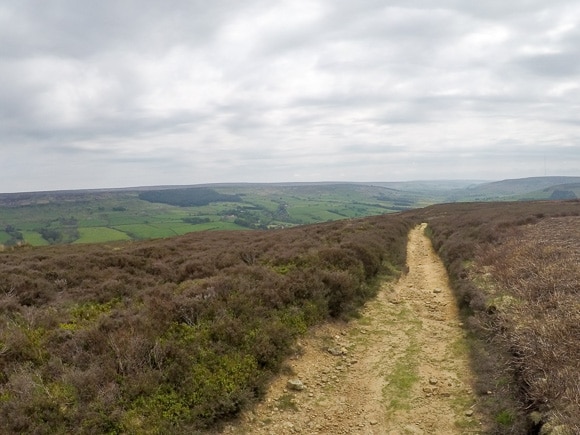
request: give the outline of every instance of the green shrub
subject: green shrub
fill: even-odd
[[[514,416],[511,412],[507,410],[503,410],[495,417],[495,421],[498,423],[503,426],[509,426],[513,424],[515,420]]]

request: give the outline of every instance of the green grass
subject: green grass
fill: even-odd
[[[0,227],[11,225],[24,234],[26,243],[36,246],[49,244],[40,235],[41,229],[61,232],[64,236],[60,242],[93,243],[121,240],[164,238],[196,231],[232,230],[273,227],[278,228],[387,213],[396,200],[404,200],[412,204],[419,204],[419,196],[412,193],[398,192],[380,187],[353,185],[238,185],[232,186],[214,187],[215,191],[224,194],[239,195],[243,202],[223,202],[194,207],[182,207],[149,202],[139,199],[139,191],[77,192],[51,192],[35,194],[17,204],[10,201],[3,203],[0,194]],[[212,222],[195,225],[186,223],[182,220],[191,217],[209,218]],[[7,234],[0,230],[0,243],[9,241]],[[75,231],[80,235],[74,240]]]
[[[334,220],[342,218],[342,217],[334,213],[329,212],[325,209],[325,205],[317,204],[312,205],[294,206],[289,206],[288,212],[292,218],[301,221],[309,222],[310,221],[323,221]]]
[[[283,394],[283,395],[279,397],[276,401],[276,405],[279,409],[286,410],[298,411],[298,407],[296,403],[293,395],[289,394]]]
[[[234,230],[247,229],[233,223],[220,221],[194,225],[176,221],[172,222],[163,222],[147,224],[136,224],[120,225],[113,227],[119,231],[128,234],[133,239],[146,239],[163,238],[186,234],[191,232],[202,231],[229,230]]]
[[[248,230],[245,228],[230,222],[225,222],[215,221],[217,222],[212,222],[201,224],[193,225],[192,227],[194,231],[206,231],[227,230]]]
[[[121,231],[112,228],[102,227],[96,227],[92,228],[79,228],[80,238],[73,243],[95,243],[116,241],[129,240],[131,239],[127,234]]]
[[[405,333],[407,336],[408,345],[403,356],[397,360],[393,369],[387,379],[386,385],[383,389],[383,396],[385,397],[389,412],[393,412],[400,409],[409,409],[411,393],[413,387],[419,380],[419,376],[418,372],[419,362],[418,357],[420,350],[419,344],[417,340],[417,334],[422,327],[422,323],[408,308],[402,308],[397,317],[400,324],[407,327]]]
[[[161,238],[169,237],[177,235],[171,228],[157,224],[153,225],[144,223],[139,223],[133,224],[120,225],[113,227],[120,231],[124,232],[134,239]]]
[[[38,232],[32,231],[22,231],[24,238],[25,242],[31,245],[36,246],[45,246],[49,244]]]
[[[398,360],[390,378],[387,390],[390,410],[409,409],[409,401],[411,394],[412,387],[419,381],[418,368],[418,364],[413,352],[408,352],[405,357]]]
[[[513,424],[515,419],[514,415],[510,411],[506,410],[502,410],[495,418],[496,422],[503,426],[509,426]]]

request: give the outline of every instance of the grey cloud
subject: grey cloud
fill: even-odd
[[[236,3],[226,0],[217,0],[209,3],[201,0],[180,0],[169,3],[150,0],[101,1],[88,3],[71,0],[46,1],[37,0],[16,3],[9,10],[0,32],[0,38],[7,43],[2,45],[0,54],[18,56],[51,53],[58,55],[86,58],[104,50],[166,49],[173,44],[202,44],[212,37],[232,11],[241,8]]]
[[[527,56],[516,60],[516,64],[522,68],[530,72],[541,76],[554,77],[577,76],[580,72],[580,64],[578,61],[580,55],[580,51],[570,52],[548,54],[543,54],[532,56]]]
[[[385,154],[390,155],[397,153],[405,152],[405,147],[395,145],[387,143],[374,144],[363,143],[359,144],[350,144],[345,146],[340,149],[346,153],[365,154],[363,155],[371,154],[375,155],[376,154],[381,155]]]
[[[557,0],[551,1],[549,5],[544,0],[515,0],[508,2],[500,0],[493,0],[482,2],[467,2],[460,0],[448,0],[440,3],[445,7],[456,10],[466,14],[490,20],[498,20],[502,21],[514,19],[515,17],[533,14],[564,5],[574,4],[573,0]],[[429,7],[429,0],[419,0],[418,2],[425,6]]]
[[[37,175],[29,178],[31,189],[36,185],[97,187],[105,182],[101,175],[109,165],[118,173],[107,184],[185,184],[215,181],[266,181],[338,179],[380,179],[381,173],[403,178],[462,176],[528,176],[543,148],[551,148],[554,165],[569,173],[580,166],[577,101],[580,91],[578,59],[580,42],[580,7],[571,0],[528,0],[473,2],[454,0],[336,0],[268,2],[264,0],[207,2],[179,0],[169,3],[156,0],[85,3],[71,0],[31,1],[5,4],[0,15],[0,145],[6,164],[19,169],[24,161]],[[26,183],[5,172],[0,178],[6,189],[25,188]],[[507,164],[489,164],[502,158],[513,163],[514,174]]]

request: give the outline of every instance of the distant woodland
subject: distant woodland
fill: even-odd
[[[240,202],[241,198],[237,195],[231,195],[219,193],[212,189],[206,188],[188,188],[186,189],[168,189],[147,191],[139,193],[139,198],[146,201],[166,204],[183,207],[202,206],[218,202]]]

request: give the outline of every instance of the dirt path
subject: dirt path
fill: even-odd
[[[288,371],[273,382],[265,400],[254,411],[243,416],[238,424],[227,426],[222,433],[229,434],[422,434],[462,434],[483,432],[477,417],[473,412],[475,400],[470,388],[466,346],[445,269],[424,233],[424,225],[411,230],[408,247],[409,272],[396,283],[384,283],[376,299],[368,303],[359,319],[348,324],[327,325],[314,331],[300,343],[300,355],[289,361]],[[304,389],[296,392],[286,384],[296,378],[303,383]]]

